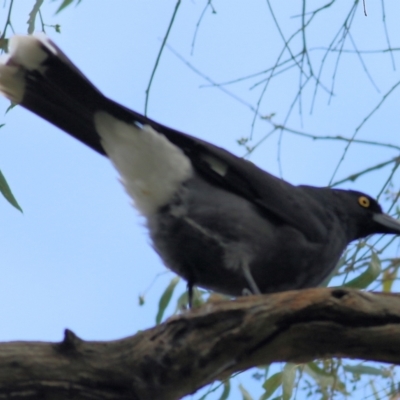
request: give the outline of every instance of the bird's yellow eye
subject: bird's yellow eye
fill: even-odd
[[[364,196],[360,196],[358,199],[358,201],[359,205],[365,208],[368,208],[370,205],[370,200],[366,197]]]

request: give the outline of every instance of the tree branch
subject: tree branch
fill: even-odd
[[[236,300],[208,304],[177,317],[171,318],[162,324],[124,339],[108,342],[85,342],[67,329],[62,343],[24,342],[0,343],[0,399],[8,397],[15,399],[58,398],[89,399],[178,399],[218,379],[229,377],[233,372],[245,370],[254,366],[279,361],[304,362],[318,358],[343,357],[358,358],[400,364],[400,296],[391,294],[362,292],[338,288],[329,289],[321,288],[259,296],[244,297]]]

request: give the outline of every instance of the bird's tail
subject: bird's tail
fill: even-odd
[[[31,36],[13,36],[9,42],[9,50],[8,54],[0,56],[0,92],[15,104],[19,104],[63,130],[101,154],[106,155],[99,135],[95,127],[94,118],[97,111],[105,111],[120,121],[139,126],[149,125],[157,132],[165,136],[192,158],[192,162],[200,169],[204,163],[198,156],[198,152],[214,152],[222,153],[227,156],[225,151],[209,145],[205,142],[165,126],[141,114],[127,108],[106,97],[99,91],[52,41],[43,34]]]
[[[15,36],[10,39],[9,46],[9,53],[0,57],[0,92],[14,103],[19,104],[45,119],[73,136],[101,154],[105,154],[99,136],[94,127],[93,116],[96,111],[100,109],[115,111],[124,120],[134,120],[132,112],[117,104],[103,95],[95,87],[68,58],[53,42],[43,35],[38,36]]]

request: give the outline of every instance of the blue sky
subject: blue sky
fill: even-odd
[[[151,246],[142,220],[133,208],[117,178],[117,174],[108,161],[22,108],[16,108],[0,119],[6,126],[0,130],[0,166],[24,211],[22,215],[0,198],[2,228],[0,233],[2,277],[0,281],[0,340],[60,340],[64,329],[69,328],[85,340],[110,340],[130,335],[141,329],[153,326],[160,294],[174,275],[165,268]],[[55,15],[59,2],[46,2],[42,9],[44,22],[61,25],[61,35],[48,26],[47,33],[104,94],[141,113],[144,109],[145,93],[156,57],[175,5],[175,0],[161,0],[104,2],[83,0],[80,5]],[[260,71],[271,65],[281,49],[282,43],[265,2],[234,3],[214,2],[216,14],[207,11],[197,34],[193,55],[191,50],[194,33],[205,2],[182,2],[168,43],[199,70],[217,82],[227,81]],[[202,87],[208,83],[166,49],[154,79],[149,101],[148,115],[162,123],[224,147],[238,155],[245,155],[245,150],[235,141],[250,134],[253,115],[251,110],[216,88]],[[292,128],[320,135],[341,135],[350,137],[366,115],[373,109],[393,83],[400,79],[399,73],[393,70],[390,57],[367,55],[365,61],[380,93],[368,80],[356,56],[346,54],[340,62],[333,99],[320,90],[313,112],[309,113],[313,88],[306,88],[301,119],[295,109],[288,123]],[[313,141],[293,135],[272,136],[252,154],[251,160],[268,171],[279,175],[281,162],[283,177],[292,183],[322,186],[328,183],[346,144],[332,141]],[[398,104],[399,93],[395,90],[386,103],[360,130],[357,138],[400,145]],[[356,13],[352,34],[361,49],[376,49],[386,47],[380,6],[367,1],[369,16],[365,18],[360,7]],[[276,122],[282,122],[299,84],[298,73],[281,74],[271,84],[259,110],[264,115],[276,113]],[[339,179],[397,155],[394,149],[352,145],[337,175]],[[310,42],[315,47],[321,46],[333,35],[349,5],[343,0],[333,4],[329,17],[318,19],[310,31]],[[388,175],[388,168],[340,187],[361,190],[375,196]],[[286,35],[296,26],[301,9],[297,2],[287,2],[285,8],[274,2]],[[27,16],[34,2],[16,0],[12,20],[16,33],[25,33]],[[257,79],[226,87],[254,107],[262,88],[250,89]],[[398,47],[400,28],[397,24],[400,6],[392,1],[387,4],[387,22],[393,47]],[[269,123],[258,119],[253,134],[255,144],[271,129]],[[330,85],[334,62],[330,62],[322,78]],[[0,27],[5,22],[6,8],[0,10]],[[144,293],[147,304],[140,307],[137,298]],[[0,107],[5,111],[9,103],[0,98]],[[321,57],[321,50],[314,50],[315,58]],[[325,3],[315,0],[312,6],[317,7]]]

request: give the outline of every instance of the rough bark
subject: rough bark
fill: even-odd
[[[391,294],[369,293],[344,289],[312,289],[270,295],[244,297],[236,300],[209,304],[168,320],[163,324],[124,339],[108,342],[85,342],[67,330],[62,343],[25,342],[0,343],[0,398],[27,399],[156,399],[161,400],[178,399],[218,379],[224,379],[234,372],[248,369],[252,366],[280,361],[302,362],[335,356],[366,359],[400,364],[400,296]]]

